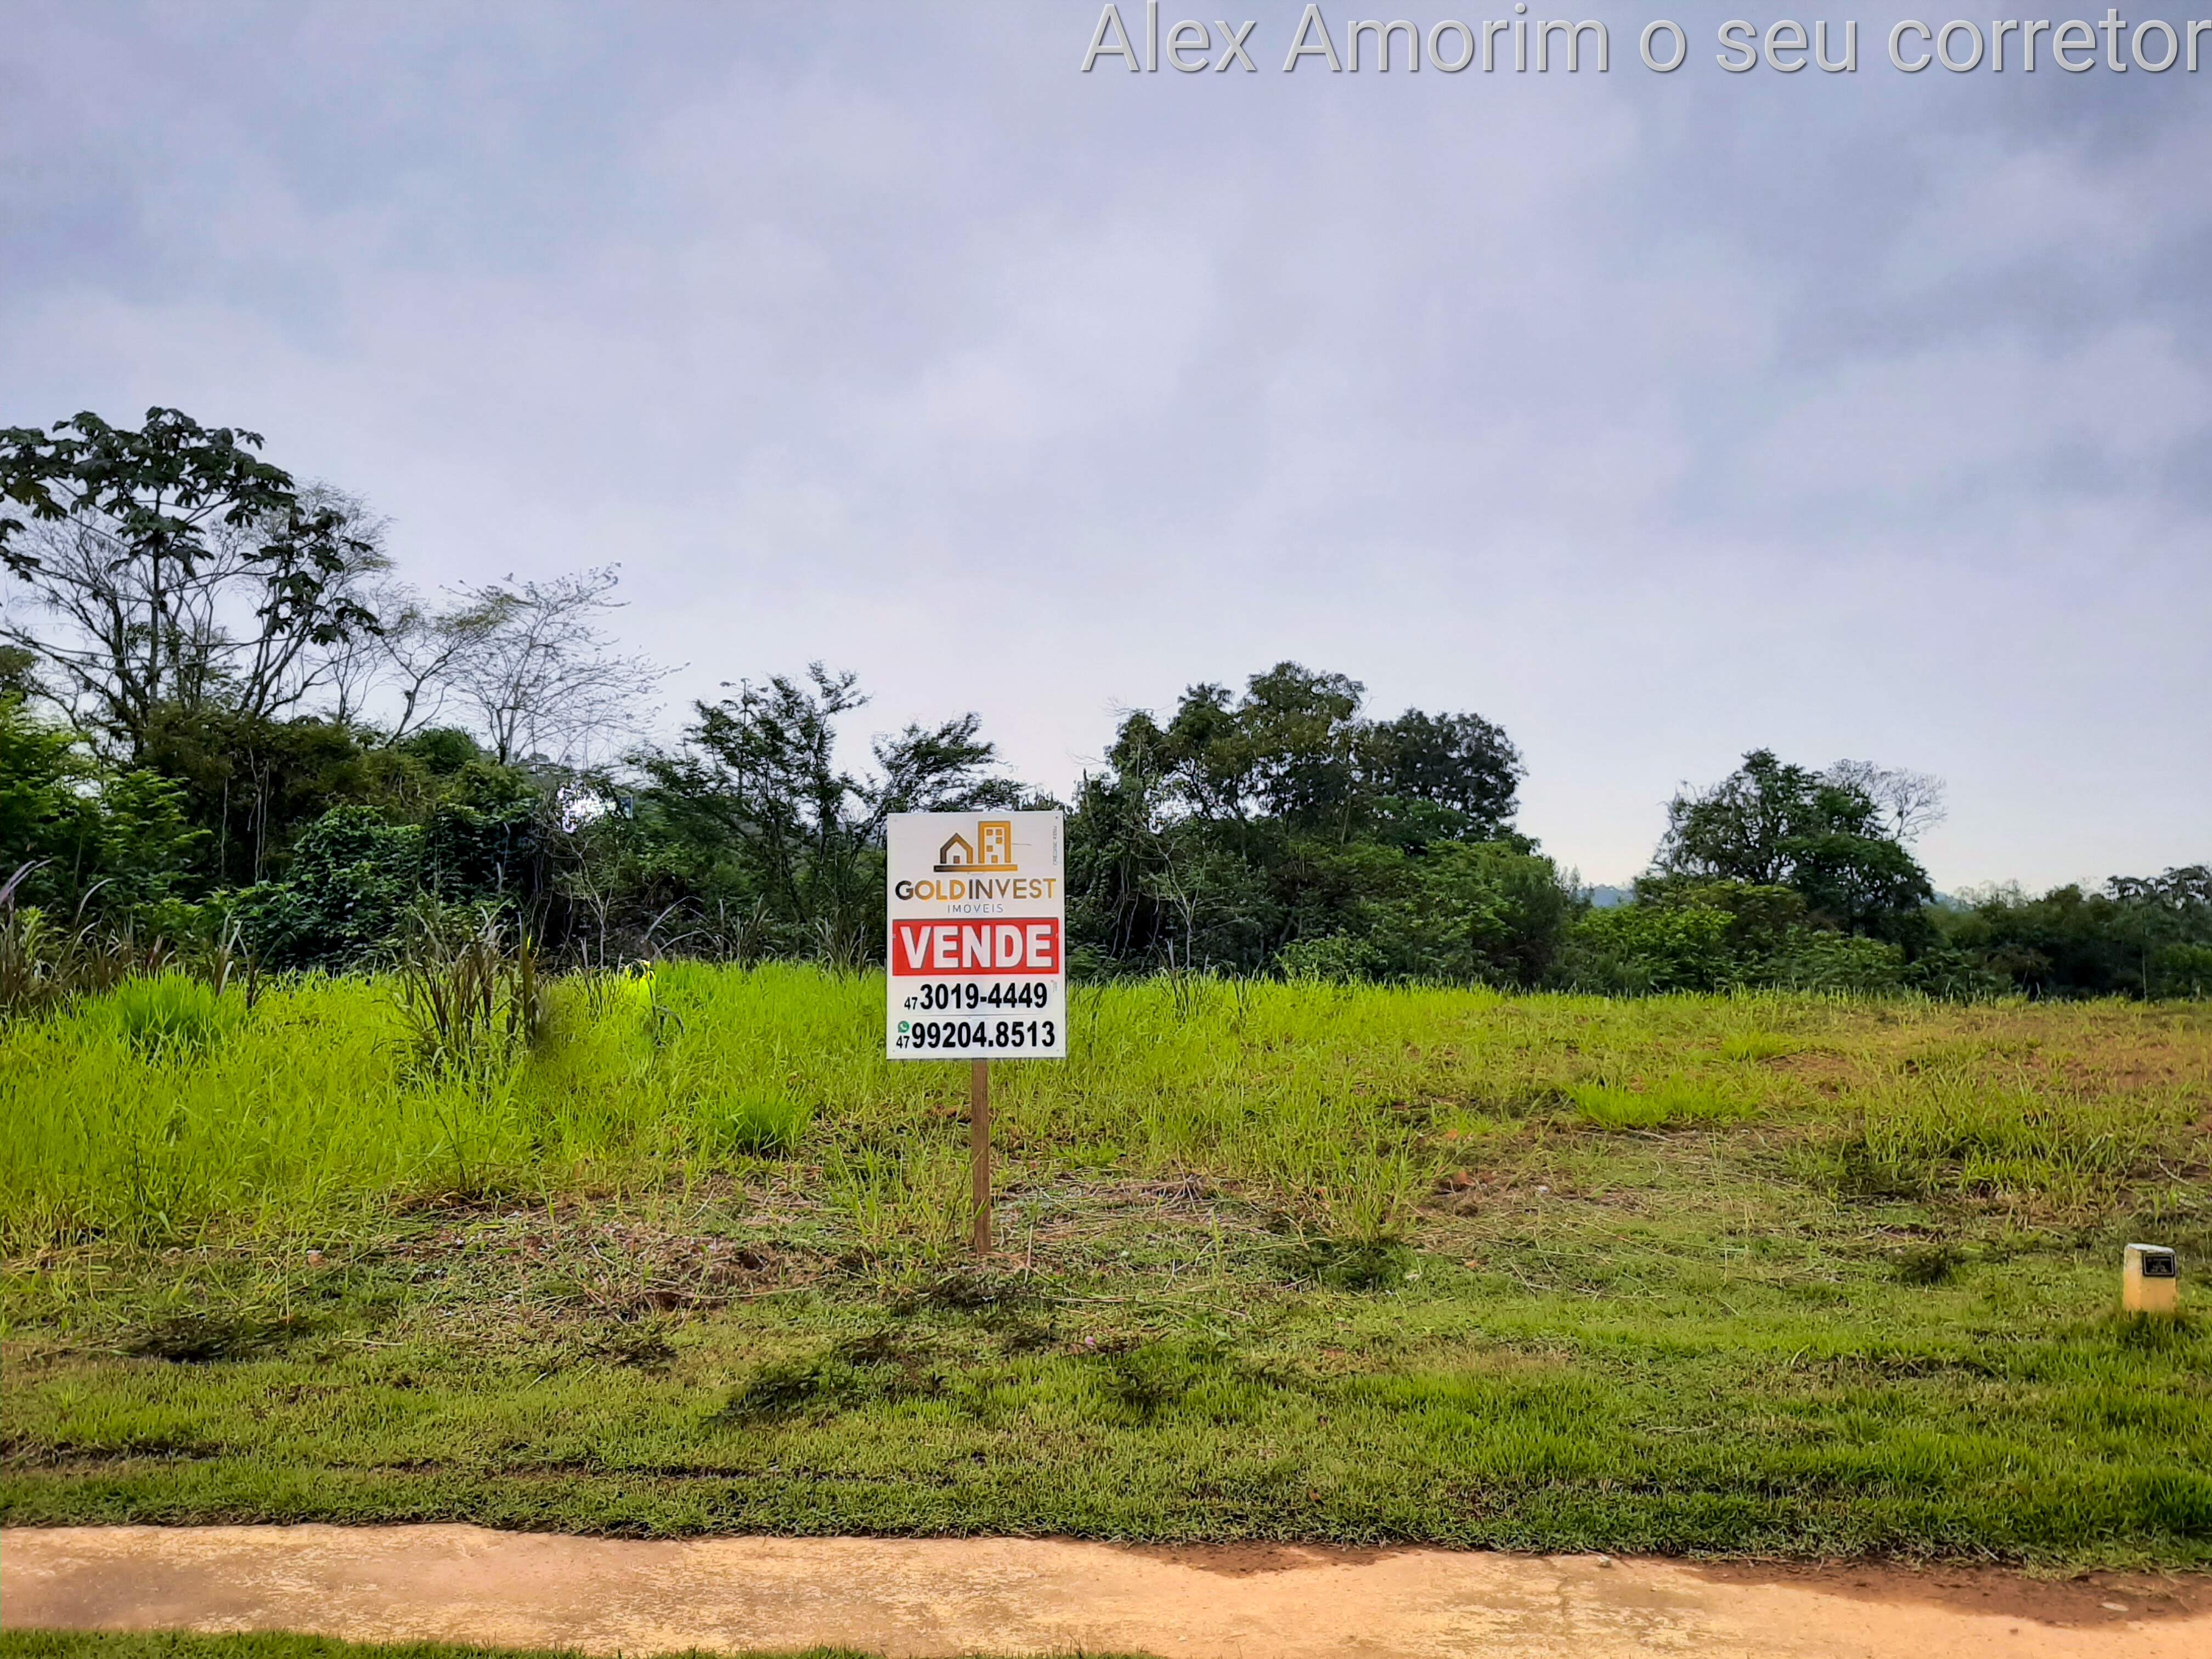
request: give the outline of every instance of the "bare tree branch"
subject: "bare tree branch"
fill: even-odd
[[[617,567],[608,566],[547,581],[508,581],[461,590],[462,604],[434,623],[447,648],[441,652],[425,644],[415,690],[440,684],[471,712],[501,764],[536,757],[562,763],[580,763],[641,733],[657,708],[653,695],[671,672],[641,656],[617,655],[598,619],[620,606],[609,596],[618,582]]]
[[[1870,762],[1845,760],[1837,762],[1824,775],[1828,782],[1859,792],[1880,809],[1895,840],[1908,845],[1947,817],[1944,781],[1931,775],[1903,769],[1885,768]]]

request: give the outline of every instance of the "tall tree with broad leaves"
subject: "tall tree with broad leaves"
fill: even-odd
[[[1412,709],[1394,720],[1376,720],[1363,714],[1366,687],[1355,679],[1285,661],[1249,678],[1242,696],[1211,683],[1190,687],[1164,727],[1142,712],[1127,717],[1107,759],[1115,769],[1153,775],[1182,811],[1220,825],[1256,826],[1345,842],[1378,834],[1388,839],[1480,841],[1506,835],[1523,766],[1503,730],[1475,714],[1432,714]]]
[[[1140,710],[1124,718],[1101,773],[1079,786],[1069,835],[1071,931],[1099,959],[1124,965],[1261,967],[1296,940],[1358,936],[1362,951],[1382,913],[1364,904],[1369,897],[1397,902],[1428,878],[1413,862],[1452,848],[1507,842],[1516,858],[1534,853],[1510,829],[1522,763],[1504,732],[1478,714],[1413,711],[1382,720],[1364,713],[1365,686],[1352,678],[1285,660],[1249,678],[1241,695],[1217,683],[1192,685],[1164,721]],[[1473,960],[1467,952],[1387,951],[1376,946],[1375,960]]]
[[[0,567],[49,625],[34,629],[20,618],[0,619],[0,642],[34,655],[49,691],[86,726],[135,763],[165,712],[221,707],[255,720],[271,718],[297,703],[315,682],[313,653],[378,624],[355,592],[358,580],[381,560],[355,504],[326,492],[302,491],[288,472],[259,457],[260,434],[205,426],[179,410],[155,407],[135,429],[82,412],[52,426],[0,428]]]
[[[1662,876],[1712,878],[1796,890],[1814,912],[1846,930],[1903,941],[1919,935],[1922,908],[1933,896],[1926,872],[1897,838],[1897,817],[1869,795],[1859,775],[1832,775],[1781,762],[1771,750],[1748,751],[1738,770],[1711,787],[1680,791],[1668,805],[1668,829],[1654,860]]]

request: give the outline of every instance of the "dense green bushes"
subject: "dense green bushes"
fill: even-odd
[[[78,734],[33,719],[20,696],[0,696],[0,884],[21,870],[14,894],[15,903],[71,915],[86,905],[110,914],[141,911],[191,893],[198,887],[193,860],[207,836],[187,821],[182,790],[173,781],[146,769],[104,766]]]
[[[1639,994],[1766,988],[1858,994],[2197,997],[2212,994],[2212,873],[2201,866],[2035,896],[2001,889],[1960,903],[1837,915],[1839,866],[1893,872],[1908,858],[1820,783],[1821,811],[1859,823],[1849,860],[1826,832],[1728,854],[1707,811],[1695,860],[1675,836],[1626,905],[1594,908],[1535,845],[1499,820],[1512,806],[1510,750],[1475,742],[1487,729],[1422,715],[1415,730],[1467,739],[1413,766],[1391,748],[1411,722],[1363,723],[1342,683],[1284,668],[1240,705],[1206,695],[1164,731],[1138,716],[1127,724],[1109,770],[1085,781],[1069,817],[1071,927],[1079,971],[1095,978],[1174,968],[1309,980],[1449,982]],[[492,765],[464,732],[433,730],[397,746],[358,775],[381,780],[374,799],[333,802],[303,823],[277,826],[257,862],[272,873],[243,886],[225,885],[216,826],[193,823],[191,790],[152,770],[106,764],[77,736],[33,718],[18,698],[0,705],[0,1002],[22,1011],[170,963],[181,946],[214,971],[346,970],[399,960],[411,917],[422,904],[500,915],[556,958],[807,957],[857,966],[876,957],[882,817],[904,798],[858,784],[829,765],[824,732],[797,745],[776,798],[746,799],[762,772],[659,762],[635,783]],[[990,749],[960,724],[910,737],[899,764],[930,799],[1015,798],[985,775]],[[1335,770],[1268,750],[1301,694],[1316,705],[1301,738],[1345,760]],[[1707,873],[1718,865],[1778,871],[1770,882]],[[1808,775],[1787,768],[1759,787],[1796,789]],[[1411,779],[1449,799],[1389,794]],[[1240,738],[1238,722],[1253,702],[1266,710]],[[1695,799],[1735,799],[1729,784]]]
[[[1328,980],[1407,980],[1528,986],[1547,983],[1578,906],[1551,862],[1517,842],[1451,842],[1433,846],[1418,858],[1387,849],[1372,849],[1366,881],[1342,907],[1337,932],[1293,939],[1274,951],[1270,965],[1287,977]]]
[[[1617,994],[1723,990],[1747,987],[1868,994],[1917,988],[1915,967],[1898,944],[1816,924],[1803,895],[1787,886],[1661,877],[1639,884],[1633,904],[1588,912],[1575,921],[1565,945],[1560,977],[1577,988]]]
[[[1858,782],[1878,773],[1814,774],[1755,751],[1729,781],[1677,799],[1656,865],[1626,905],[1595,908],[1510,820],[1519,762],[1502,733],[1474,716],[1364,717],[1356,684],[1282,664],[1237,697],[1196,687],[1166,726],[1131,715],[1101,772],[1082,781],[1068,816],[1070,925],[1078,971],[1096,978],[1170,968],[1308,980],[1455,982],[1637,994],[1768,988],[1860,994],[2198,997],[2212,994],[2212,872],[2200,866],[2035,896],[1997,889],[1964,904],[1926,902],[1927,879]],[[313,784],[263,781],[251,858],[238,858],[229,799],[206,781],[105,761],[85,738],[31,714],[19,695],[0,702],[0,1004],[20,1010],[163,966],[184,945],[222,971],[343,970],[396,961],[420,904],[495,913],[557,960],[674,955],[806,957],[858,967],[880,956],[880,834],[890,811],[1034,800],[991,771],[994,755],[969,718],[878,743],[879,782],[836,768],[831,720],[858,702],[848,679],[822,673],[705,710],[690,750],[647,757],[624,777],[494,764],[465,732],[434,728],[379,749],[363,732],[263,733],[277,750],[332,761]]]
[[[1910,991],[1955,1000],[2018,994],[2042,999],[2112,995],[2192,998],[2212,994],[2212,872],[2198,866],[2146,880],[2116,878],[2097,894],[2069,886],[2035,898],[2010,889],[1986,894],[1969,905],[1930,905],[1919,913],[1923,937],[1917,949],[1816,924],[1790,890],[1723,882],[1683,884],[1662,879],[1638,884],[1634,904],[1588,912],[1572,924],[1562,949],[1559,980],[1577,988],[1619,993],[1716,990],[1747,987],[1869,994]]]
[[[458,801],[441,804],[421,823],[390,823],[371,807],[335,807],[305,830],[294,847],[284,879],[258,884],[236,895],[232,911],[246,947],[270,969],[346,969],[389,953],[398,943],[403,921],[419,900],[511,906],[532,894],[543,855],[539,803],[525,796],[488,809]]]
[[[2014,887],[1986,892],[1962,911],[1939,918],[1946,942],[2033,995],[2110,994],[2160,997],[2203,997],[2212,994],[2212,868],[2199,866],[2168,871],[2156,878],[2114,878],[2102,891],[2087,892],[2071,884],[2032,898]]]

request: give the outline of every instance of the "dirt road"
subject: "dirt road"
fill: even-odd
[[[2051,1584],[1981,1570],[1705,1568],[1654,1559],[1261,1547],[1157,1548],[1039,1540],[719,1539],[648,1542],[498,1533],[463,1526],[309,1528],[12,1529],[0,1534],[0,1620],[9,1627],[303,1631],[358,1640],[439,1639],[636,1655],[687,1649],[793,1648],[834,1643],[899,1656],[1131,1651],[1176,1659],[1552,1659],[1685,1654],[1714,1659],[1936,1659],[1996,1654],[2091,1659],[2198,1659],[2212,1651],[2212,1581],[2120,1576]]]

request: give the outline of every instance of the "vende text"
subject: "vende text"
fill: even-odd
[[[892,924],[891,972],[894,975],[1030,973],[1042,975],[1058,974],[1061,965],[1060,922],[1057,919],[966,921],[895,921]]]

